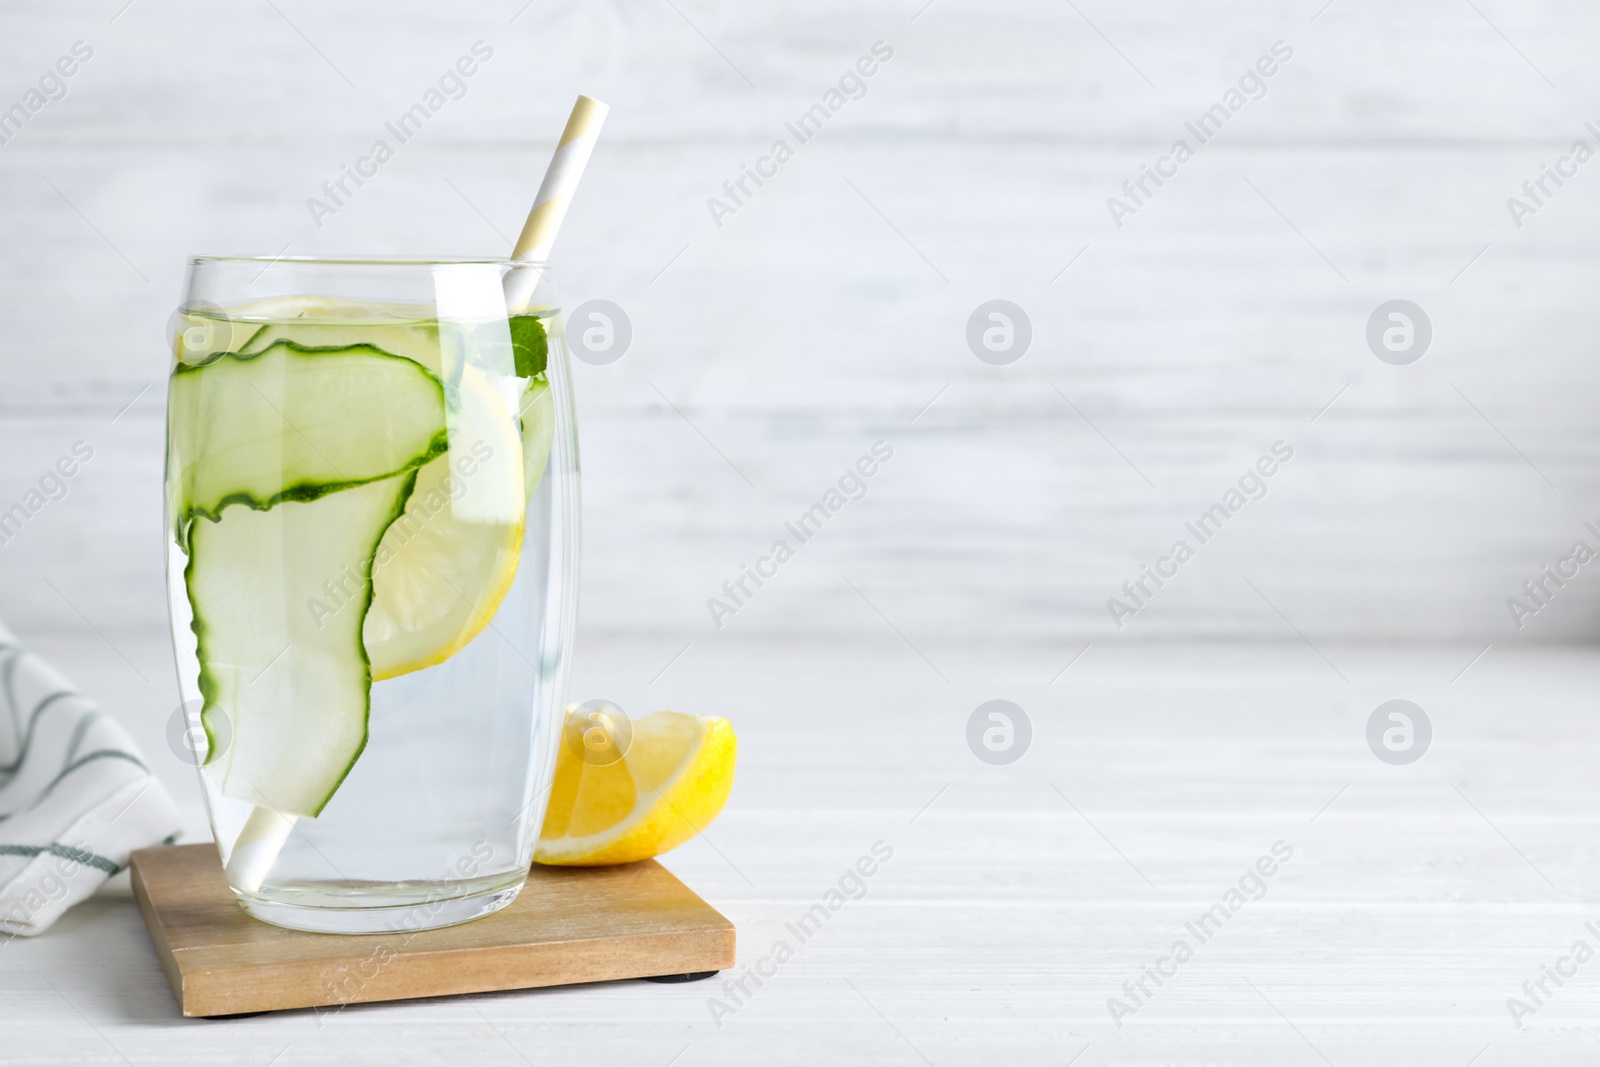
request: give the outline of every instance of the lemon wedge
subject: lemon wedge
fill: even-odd
[[[386,530],[373,560],[373,599],[362,630],[374,682],[436,665],[458,652],[488,625],[514,581],[521,553],[524,507],[523,441],[501,397],[481,374],[467,366],[461,375],[448,452],[422,466],[403,514]]]
[[[676,847],[702,831],[723,808],[732,786],[738,744],[728,719],[661,711],[634,721],[622,755],[609,763],[585,757],[583,744],[562,744],[535,861],[547,865],[589,866],[624,863],[652,857]],[[588,740],[595,728],[569,714],[566,731]]]

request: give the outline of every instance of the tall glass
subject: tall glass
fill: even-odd
[[[510,903],[526,879],[556,758],[576,605],[579,482],[569,370],[558,308],[544,270],[493,260],[429,261],[195,257],[173,333],[166,462],[168,594],[181,692],[204,742],[199,771],[212,827],[232,890],[248,913],[276,925],[331,932],[415,930],[464,922]]]

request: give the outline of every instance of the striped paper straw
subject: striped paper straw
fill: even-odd
[[[590,158],[608,109],[606,105],[587,96],[579,95],[512,255],[513,260],[539,262],[547,259],[576,187]]]

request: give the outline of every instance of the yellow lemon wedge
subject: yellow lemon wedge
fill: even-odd
[[[603,735],[595,745],[596,726],[569,712],[545,820],[533,859],[547,865],[588,866],[624,863],[649,858],[670,850],[701,832],[721,811],[732,788],[738,741],[727,719],[660,711],[631,722],[631,736],[607,757]]]
[[[515,579],[523,541],[524,445],[504,401],[481,375],[469,366],[461,376],[449,450],[421,467],[404,511],[387,529],[374,556],[372,603],[362,628],[373,680],[385,680],[443,662],[470,642],[489,624]]]

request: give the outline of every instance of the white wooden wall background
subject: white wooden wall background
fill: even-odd
[[[1600,627],[1600,585],[1584,575],[1519,633],[1504,602],[1600,517],[1596,486],[1597,167],[1586,168],[1519,231],[1504,202],[1600,115],[1600,77],[1590,59],[1600,12],[1575,4],[1302,3],[1101,5],[912,3],[771,6],[547,3],[448,5],[226,5],[140,0],[121,13],[106,4],[9,4],[2,15],[0,101],[9,104],[78,39],[95,49],[69,90],[0,150],[0,443],[0,504],[9,505],[76,438],[97,451],[71,492],[0,549],[0,605],[24,629],[157,627],[162,617],[158,500],[163,333],[190,251],[495,254],[515,232],[571,98],[580,90],[608,100],[614,111],[559,248],[569,302],[606,297],[632,316],[633,349],[611,368],[578,367],[586,488],[585,633],[704,639],[883,633],[884,622],[845,579],[913,640],[1075,643],[1171,636],[1294,638],[1284,618],[1313,639],[1586,640]],[[704,602],[878,437],[893,443],[895,461],[720,634]],[[1104,603],[1276,439],[1292,443],[1297,458],[1142,614],[1117,633]],[[1280,38],[1295,56],[1173,182],[1118,231],[1106,202]],[[317,230],[304,203],[481,38],[495,57],[349,204]],[[880,38],[895,57],[744,209],[717,228],[705,203]],[[1435,323],[1432,350],[1408,368],[1379,363],[1362,340],[1371,309],[1396,296],[1420,302]],[[965,347],[966,316],[993,296],[1023,305],[1035,327],[1033,350],[1011,367],[984,366]]]

